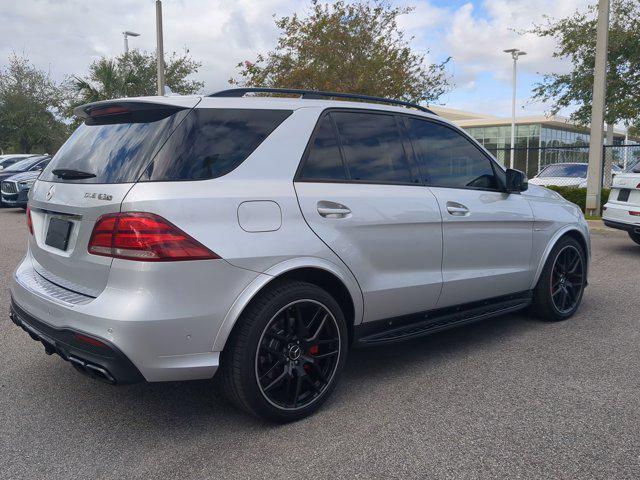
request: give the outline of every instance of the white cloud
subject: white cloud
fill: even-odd
[[[504,90],[510,87],[512,62],[510,56],[502,51],[508,48],[518,48],[528,53],[517,62],[520,74],[536,75],[540,73],[563,72],[568,68],[567,62],[552,57],[556,40],[549,38],[540,38],[533,34],[523,32],[531,28],[534,23],[543,24],[545,14],[558,18],[566,17],[578,9],[584,9],[592,2],[584,0],[484,0],[481,9],[471,3],[464,4],[452,13],[450,23],[445,29],[443,49],[453,56],[452,70],[457,89],[464,91],[472,91],[478,95],[477,107],[479,111],[490,100],[495,104],[500,104],[504,96]],[[490,91],[481,91],[478,80],[483,73],[491,76],[495,82]],[[544,110],[544,105],[528,103],[526,98],[518,102],[526,105],[524,110],[530,113]]]
[[[400,17],[398,21],[399,27],[416,36],[424,34],[435,27],[439,27],[446,19],[447,13],[447,9],[435,6],[427,2],[416,3],[414,2],[407,3],[412,6],[413,10],[409,13]]]
[[[584,8],[588,2],[583,0],[567,0],[560,2],[556,0],[488,0],[483,3],[488,16],[482,17],[476,14],[474,6],[470,3],[464,5],[454,14],[450,28],[446,36],[446,43],[457,62],[462,64],[474,74],[483,71],[493,72],[498,80],[506,81],[510,79],[510,59],[502,50],[509,48],[518,48],[527,52],[527,56],[522,58],[520,64],[523,70],[532,73],[565,68],[564,62],[551,60],[555,42],[549,38],[542,38],[530,33],[520,33],[532,27],[533,23],[540,23],[544,21],[543,14],[551,12],[559,18],[569,15],[578,8]]]
[[[0,0],[0,21],[3,39],[0,43],[0,63],[4,63],[11,52],[25,53],[37,66],[50,69],[54,77],[59,80],[70,74],[84,74],[90,62],[104,55],[116,55],[122,52],[123,46],[122,30],[137,31],[142,36],[129,39],[130,47],[151,51],[155,50],[155,2],[151,0],[111,0],[102,2],[81,0]],[[201,61],[203,65],[198,76],[206,82],[205,90],[224,87],[229,77],[235,73],[235,65],[242,60],[252,58],[259,52],[272,48],[278,34],[272,17],[274,13],[281,15],[302,8],[303,4],[286,0],[236,1],[212,0],[164,0],[163,6],[165,54],[188,47],[194,59]]]
[[[455,102],[457,98],[464,98],[465,108],[474,108],[468,99],[477,96],[477,109],[486,110],[488,104],[501,105],[509,90],[511,63],[503,48],[519,47],[529,53],[519,61],[520,72],[530,77],[538,72],[562,71],[567,65],[551,58],[555,41],[516,33],[530,27],[535,22],[542,22],[544,12],[559,18],[568,15],[577,8],[583,8],[593,0],[480,0],[457,6],[435,6],[431,0],[393,0],[396,5],[413,5],[416,9],[399,19],[399,24],[413,40],[412,45],[420,54],[429,51],[426,61],[433,62],[452,56],[453,60],[448,67],[457,89],[442,100]],[[84,74],[90,62],[102,56],[119,54],[123,47],[122,30],[133,30],[141,33],[141,37],[130,39],[130,47],[152,51],[155,47],[155,0],[120,0],[98,1],[76,0],[0,0],[0,24],[3,30],[0,45],[0,64],[4,63],[11,51],[23,52],[40,67],[50,69],[54,77],[60,80],[70,74]],[[309,0],[164,0],[165,52],[179,51],[188,46],[193,58],[203,63],[198,77],[205,82],[205,92],[227,87],[227,80],[236,73],[236,64],[273,48],[278,34],[273,17],[297,12],[303,14],[310,6]],[[540,105],[529,105],[527,109],[540,110]],[[524,103],[528,99],[520,92]],[[451,103],[453,107],[464,107]]]

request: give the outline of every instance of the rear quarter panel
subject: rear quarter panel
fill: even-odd
[[[122,211],[145,211],[158,214],[171,222],[213,251],[231,265],[272,277],[290,269],[311,266],[326,265],[328,270],[338,272],[352,295],[355,305],[357,323],[362,315],[361,295],[357,282],[346,266],[310,229],[302,216],[293,185],[293,177],[321,110],[314,107],[295,110],[241,165],[227,175],[209,180],[178,182],[140,182],[133,187],[122,203]],[[260,222],[246,220],[246,202],[252,202],[259,207],[269,206],[263,211],[273,211],[274,203],[280,211],[280,221],[267,222],[269,228],[262,228]],[[242,299],[240,303],[248,301],[257,291],[254,284],[249,295],[240,291],[228,293]],[[226,318],[225,324],[233,323],[235,319]],[[305,258],[319,261],[296,261]],[[252,229],[246,225],[259,225]],[[236,303],[235,310],[242,311]],[[257,283],[266,283],[263,278]]]

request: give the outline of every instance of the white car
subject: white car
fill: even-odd
[[[545,167],[533,178],[529,180],[529,183],[544,186],[559,186],[583,188],[587,188],[587,181],[588,163],[555,163]],[[616,175],[623,170],[619,166],[614,164],[612,167],[612,173]]]
[[[603,209],[603,222],[609,227],[627,231],[631,239],[635,242],[640,245],[640,161],[636,165],[629,168],[624,172],[617,175],[613,180],[612,187],[608,201]]]
[[[579,307],[587,281],[590,242],[587,224],[580,209],[548,189],[528,185],[522,172],[504,169],[464,131],[420,106],[387,99],[311,91],[233,89],[206,96],[149,97],[92,103],[75,109],[83,123],[53,158],[29,192],[27,255],[16,270],[11,288],[13,321],[44,345],[46,353],[56,353],[83,373],[111,383],[174,381],[211,378],[218,370],[232,399],[249,412],[277,422],[299,419],[315,411],[335,388],[350,347],[376,345],[418,337],[440,330],[530,307],[542,320],[557,321],[571,317]],[[251,92],[296,94],[300,98],[244,97]]]

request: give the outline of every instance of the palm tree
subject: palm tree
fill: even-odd
[[[89,78],[85,79],[74,75],[71,82],[71,87],[77,98],[80,104],[121,97],[126,95],[126,77],[119,68],[115,59],[103,58],[92,64]]]
[[[156,95],[156,54],[134,50],[128,53],[112,58],[104,57],[92,63],[89,68],[89,76],[85,78],[73,76],[70,83],[70,88],[76,98],[75,105],[109,99],[127,97]],[[180,94],[192,94],[202,88],[204,83],[187,79],[191,74],[197,73],[200,63],[193,61],[186,50],[183,55],[171,54],[166,66],[166,81],[171,90]]]

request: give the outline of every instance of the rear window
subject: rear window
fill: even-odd
[[[42,174],[41,179],[47,181],[73,183],[130,183],[135,181],[175,128],[188,114],[190,110],[181,110],[159,120],[146,122],[96,124],[92,125],[82,124],[71,136],[56,154]],[[63,179],[53,174],[56,169],[78,171],[96,175],[92,178],[76,179]]]
[[[193,110],[182,110],[155,121],[88,125],[82,124],[62,147],[40,177],[45,181],[83,183],[129,183],[137,181],[168,181],[208,179],[226,174],[243,162],[257,147],[292,111],[278,110],[221,109],[197,109]],[[76,179],[62,179],[54,174],[53,170],[72,170],[96,175],[90,178]]]

